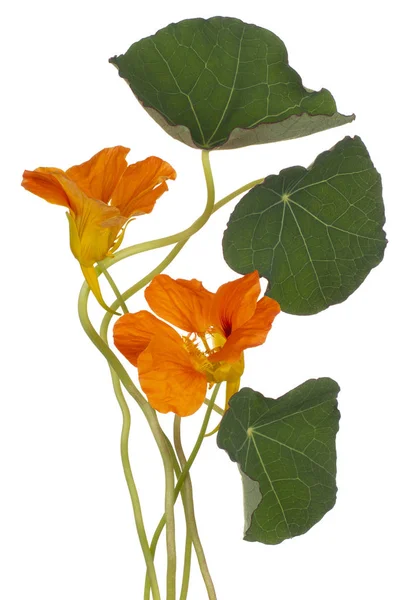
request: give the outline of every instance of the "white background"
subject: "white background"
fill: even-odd
[[[101,148],[121,144],[132,148],[130,163],[156,153],[177,169],[178,177],[151,215],[132,223],[126,238],[129,244],[181,231],[201,213],[206,199],[199,154],[166,135],[142,109],[107,58],[125,52],[131,44],[173,21],[199,16],[230,15],[272,30],[286,42],[291,65],[300,73],[307,88],[327,87],[334,95],[341,113],[357,113],[356,123],[298,140],[212,154],[218,199],[247,182],[297,164],[306,166],[346,135],[360,134],[383,178],[389,243],[384,261],[349,300],[313,317],[278,316],[265,346],[246,352],[247,368],[242,382],[274,398],[312,377],[329,376],[339,381],[342,419],[338,440],[338,499],[335,508],[307,534],[273,547],[243,542],[241,482],[236,467],[211,439],[207,440],[192,471],[199,527],[220,600],[265,599],[397,598],[399,469],[398,315],[399,297],[399,195],[397,22],[391,2],[368,3],[360,2],[236,2],[203,0],[199,3],[71,0],[64,2],[38,0],[10,3],[2,16],[1,203],[2,359],[0,433],[1,488],[0,539],[1,566],[0,595],[5,600],[134,600],[142,598],[143,562],[134,529],[131,508],[119,458],[120,411],[113,394],[106,364],[80,328],[75,307],[81,282],[79,267],[69,251],[67,222],[62,208],[50,205],[19,187],[23,170],[47,165],[64,169],[88,159]],[[219,242],[233,204],[220,211],[188,245],[167,272],[173,276],[200,279],[211,290],[235,276],[224,263]],[[133,405],[132,461],[150,534],[162,512],[162,467],[140,411]],[[113,272],[123,290],[155,266],[168,249],[132,259]],[[184,444],[189,451],[201,419],[200,413],[184,422]],[[190,600],[207,598],[195,565]],[[133,311],[145,306],[140,295],[130,305]],[[161,419],[169,433],[172,417]]]

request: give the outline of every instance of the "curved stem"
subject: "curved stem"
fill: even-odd
[[[105,268],[101,260],[98,264],[97,262],[98,269],[105,277],[113,291],[115,295],[118,300],[119,305],[122,309],[125,314],[129,313],[129,310],[116,284],[114,280],[109,273],[106,267]]]
[[[140,542],[144,553],[147,567],[147,576],[150,581],[154,600],[158,600],[159,594],[152,557],[150,561],[147,550],[148,544],[143,524],[140,505],[135,484],[133,478],[127,451],[130,426],[130,413],[121,389],[121,383],[142,409],[154,435],[164,463],[166,486],[166,500],[164,520],[167,524],[167,544],[172,561],[168,563],[169,574],[176,569],[173,504],[176,499],[171,503],[171,487],[174,483],[173,466],[178,472],[178,466],[174,465],[171,456],[176,460],[169,441],[161,429],[156,415],[134,384],[123,366],[109,347],[107,341],[107,334],[112,315],[107,312],[101,326],[101,337],[97,333],[90,321],[87,311],[87,302],[90,289],[85,282],[81,289],[78,306],[79,316],[82,326],[88,336],[108,361],[110,368],[115,392],[123,414],[123,425],[121,437],[121,452],[125,475],[130,493]],[[203,213],[192,226],[177,234],[130,247],[117,253],[115,257],[106,259],[97,266],[98,272],[104,274],[117,298],[113,305],[117,307],[121,306],[125,312],[129,312],[125,301],[150,281],[157,274],[163,271],[181,250],[191,236],[203,227],[213,213],[228,202],[262,180],[258,180],[247,185],[228,195],[215,205],[215,192],[208,152],[202,152],[202,159],[207,188],[207,203]],[[129,256],[155,248],[169,245],[176,242],[176,246],[154,270],[124,293],[120,293],[106,268]],[[186,580],[190,576],[187,565],[182,584],[181,600],[185,598],[187,593]],[[168,600],[175,597],[174,585],[168,575]],[[185,565],[190,564],[189,555],[189,538],[188,536],[185,554]],[[210,414],[214,404],[212,399],[209,404]],[[178,477],[183,484],[182,472]],[[183,500],[186,495],[182,489]],[[185,513],[187,503],[184,499]]]
[[[175,502],[178,497],[181,490],[182,490],[185,479],[199,451],[202,444],[216,399],[221,384],[217,384],[214,389],[211,399],[209,400],[205,416],[194,447],[188,459],[185,463],[179,476],[175,487],[174,494]],[[154,558],[158,542],[166,522],[166,515],[164,514],[161,518],[154,533],[150,546],[150,550]],[[150,591],[149,580],[146,576],[144,600],[148,600]],[[186,514],[187,510],[186,491],[182,499]]]
[[[203,442],[209,421],[213,408],[218,391],[221,384],[217,384],[214,390],[212,397],[209,402],[207,409],[198,437],[191,453],[182,470],[175,487],[174,492],[175,502],[178,497],[184,483],[186,477],[198,453]],[[158,541],[165,524],[165,515],[163,515],[159,522],[152,539],[150,548],[154,556]]]
[[[253,181],[239,188],[226,196],[212,206],[207,206],[201,216],[188,228],[178,233],[168,236],[130,246],[115,253],[113,257],[104,259],[102,262],[106,268],[128,257],[154,249],[159,248],[177,243],[183,240],[187,240],[204,226],[212,214],[224,206],[239,195],[251,189],[256,185],[261,183],[265,180],[262,178]],[[208,161],[203,156],[208,156],[208,152],[203,151],[202,156],[204,169],[204,163]]]
[[[198,531],[195,516],[193,497],[193,493],[190,476],[188,473],[184,481],[187,506],[187,526],[192,539],[192,542],[195,549],[200,569],[207,592],[209,600],[217,600],[215,589],[208,567]],[[181,441],[180,428],[181,418],[176,415],[174,422],[174,443],[177,455],[181,465],[183,474],[187,464]]]
[[[246,184],[225,197],[216,203],[214,207],[213,212],[214,213],[228,203],[233,199],[239,195],[251,189],[264,181],[264,178],[258,179]]]
[[[120,406],[122,412],[123,420],[121,435],[120,447],[122,463],[125,476],[131,499],[136,527],[140,543],[145,560],[148,574],[150,580],[152,593],[154,600],[161,600],[160,592],[154,565],[153,556],[150,550],[144,524],[140,502],[130,463],[128,446],[131,421],[130,411],[122,391],[119,378],[111,368],[112,381],[116,397]]]
[[[175,583],[176,561],[174,508],[174,472],[169,449],[166,443],[164,434],[160,426],[155,412],[133,383],[125,369],[114,353],[96,331],[90,321],[87,310],[87,303],[89,292],[89,287],[85,281],[81,289],[78,304],[78,311],[81,324],[87,335],[105,357],[127,391],[136,401],[142,410],[148,422],[159,449],[163,463],[165,475],[165,506],[167,537],[168,560],[167,565],[167,600],[175,600]]]
[[[180,598],[179,600],[187,600],[188,591],[189,587],[190,576],[191,566],[192,544],[192,540],[189,531],[187,531],[186,536],[185,545],[184,564],[182,580]]]
[[[112,382],[116,397],[121,409],[123,420],[120,445],[122,464],[133,507],[135,521],[139,539],[149,575],[153,597],[156,600],[161,599],[153,559],[148,542],[143,520],[140,502],[130,463],[129,452],[129,438],[131,422],[131,417],[129,407],[123,394],[119,377],[114,370],[110,367]],[[129,312],[118,288],[113,279],[106,269],[99,264],[100,270],[104,274],[115,294],[125,314]]]
[[[87,309],[82,311],[82,305],[87,306],[87,301],[88,291],[86,293],[85,284],[82,289],[79,302],[81,323],[92,342],[96,344],[99,349],[106,357],[110,364],[111,372],[113,367],[113,363],[118,365],[118,376],[122,375],[121,380],[127,390],[139,403],[143,411],[145,411],[142,401],[146,400],[142,397],[138,399],[138,391],[133,384],[124,368],[109,348],[107,341],[108,333],[108,328],[112,317],[112,313],[106,313],[101,324],[100,333],[100,337],[91,325],[87,313]],[[126,291],[124,294],[120,294],[118,289],[107,270],[110,259],[104,260],[98,267],[100,272],[104,273],[115,292],[117,299],[112,306],[124,306],[125,300],[133,295],[153,279],[153,277],[164,270],[186,244],[187,239],[182,239],[173,249],[161,263],[156,268]],[[207,201],[205,210],[202,216],[186,232],[192,231],[193,233],[203,226],[210,216],[214,205],[215,197],[215,192],[208,152],[202,152],[202,159],[207,188]],[[168,581],[167,586],[171,595],[175,593],[171,577],[167,577]],[[124,258],[119,252],[118,260],[112,259],[112,264]],[[165,513],[163,526],[166,521],[167,515],[167,504]],[[172,515],[173,513],[173,504],[177,498],[175,496],[172,506]],[[171,512],[170,500],[168,506],[169,512]],[[126,304],[124,310],[128,311]],[[176,568],[176,555],[175,557],[175,570]],[[85,303],[85,292],[86,294],[86,304]]]
[[[180,600],[186,600],[188,590],[190,575],[191,556],[192,548],[192,541],[187,527],[185,547],[184,566],[181,591]],[[165,438],[169,448],[174,467],[176,478],[179,479],[181,472],[180,465],[176,457],[174,448],[166,435]],[[144,600],[149,599],[150,595],[150,581],[148,577],[146,577],[146,581],[144,593]],[[186,522],[187,520],[187,508],[186,510],[187,502],[186,495],[184,489],[182,489],[181,493],[184,509]]]
[[[113,257],[107,258],[102,261],[103,265],[107,268],[128,257],[154,249],[174,244],[188,239],[205,225],[213,212],[215,200],[215,193],[213,179],[210,164],[209,151],[202,150],[202,163],[207,185],[208,199],[205,209],[201,216],[188,228],[176,234],[130,246],[117,252]],[[240,193],[239,191],[230,195],[230,200]]]
[[[213,211],[215,199],[215,188],[210,163],[209,152],[203,150],[202,155],[202,161],[207,190],[207,200],[205,209],[201,217],[194,223],[192,227],[184,231],[185,235],[192,229],[191,235],[196,232],[207,222]],[[161,273],[172,261],[186,244],[189,238],[187,237],[176,244],[167,256],[159,265],[139,281],[132,286],[121,295],[121,300],[124,301],[128,299],[149,283],[156,275]],[[102,321],[100,329],[100,334],[105,341],[107,341],[109,325],[113,316],[112,312],[107,312]],[[107,259],[102,262],[102,267],[107,268],[110,260],[114,261],[112,264],[121,260],[121,251],[112,259]],[[118,299],[111,305],[111,310],[116,310],[121,304]]]
[[[182,581],[180,600],[186,600],[189,584],[192,547],[192,540],[186,525],[186,539],[185,546],[184,567]],[[170,450],[171,457],[174,465],[174,469],[178,480],[182,472],[180,466],[175,454],[173,446],[167,437],[165,437],[167,443]],[[188,520],[187,501],[185,490],[182,488],[181,493],[185,516],[186,524]],[[144,593],[144,599],[147,600],[150,598],[150,581],[147,576]]]
[[[194,231],[189,236],[196,232],[207,222],[213,211],[215,203],[215,189],[213,177],[210,162],[210,152],[202,150],[202,162],[204,174],[206,182],[207,192],[207,202],[206,209],[203,214],[202,217],[195,222],[196,227]]]
[[[162,272],[172,261],[188,241],[187,239],[175,245],[175,246],[165,258],[153,270],[123,293],[121,295],[122,300],[127,300],[144,287],[158,274]],[[106,312],[100,325],[100,334],[103,340],[106,342],[108,338],[108,330],[111,320],[114,315],[110,312]],[[119,307],[121,302],[117,299],[112,305],[112,307]]]
[[[169,236],[155,242],[151,242],[121,251],[113,259],[105,259],[98,267],[98,271],[104,273],[117,297],[114,306],[122,306],[125,312],[129,312],[124,301],[150,282],[154,276],[162,271],[175,257],[183,247],[190,236],[197,231],[207,222],[213,211],[215,199],[215,192],[208,151],[201,154],[207,189],[207,202],[205,210],[199,219],[188,229],[175,236]],[[87,312],[88,286],[84,284],[81,290],[78,306],[81,323],[88,336],[108,360],[114,381],[116,376],[120,380],[130,395],[136,400],[143,411],[154,433],[162,455],[166,472],[166,502],[164,519],[167,524],[167,545],[169,549],[169,557],[167,581],[167,599],[175,597],[174,578],[170,575],[176,568],[175,540],[171,533],[168,540],[168,531],[174,523],[173,512],[173,506],[176,496],[171,504],[171,465],[166,466],[165,447],[165,439],[160,437],[161,430],[154,412],[132,382],[123,366],[109,347],[107,341],[108,326],[111,320],[111,313],[107,313],[101,323],[100,337],[91,324]],[[173,243],[178,241],[175,247],[163,261],[150,273],[123,294],[121,294],[107,270],[107,267],[130,255],[155,247],[159,247]],[[172,487],[174,482],[172,473]],[[168,519],[171,523],[168,528]],[[157,424],[153,423],[155,418]]]
[[[215,404],[212,407],[215,412],[222,416],[226,413],[225,412],[222,408]],[[212,401],[206,398],[204,401],[204,402],[208,407],[210,404],[211,402]]]

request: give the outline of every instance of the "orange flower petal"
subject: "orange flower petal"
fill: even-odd
[[[222,348],[208,358],[212,362],[222,361],[233,362],[239,360],[242,353],[246,348],[254,347],[263,344],[272,325],[273,320],[280,311],[280,305],[274,300],[264,296],[257,304],[254,314],[249,320],[231,334]]]
[[[200,281],[194,279],[190,280],[179,279],[175,280],[167,275],[157,275],[146,289],[145,296],[147,301],[152,310],[162,318],[185,331],[190,332],[203,333],[210,327],[211,321],[211,311],[214,294],[205,289]]]
[[[157,157],[152,156],[144,160],[131,165],[126,170],[114,192],[111,204],[119,209],[122,215],[129,217],[146,213],[150,213],[153,209],[156,201],[168,188],[166,179],[176,179],[176,171],[166,162]]]
[[[57,174],[64,174],[64,171],[54,168],[39,168],[33,171],[24,170],[23,179],[21,185],[27,190],[53,204],[64,206],[70,208],[68,196],[54,175]]]
[[[221,286],[216,292],[213,310],[213,320],[216,327],[226,338],[250,319],[254,315],[260,290],[259,276],[257,270],[234,281],[229,282]]]
[[[155,335],[163,333],[166,337],[178,335],[170,326],[158,319],[148,311],[141,311],[133,314],[125,314],[117,320],[114,326],[114,343],[118,350],[135,366],[137,366],[138,357],[147,347]]]
[[[127,167],[126,155],[129,153],[130,149],[122,146],[117,146],[110,148],[106,148],[100,151],[87,161],[79,165],[72,167],[66,171],[66,175],[76,183],[88,197],[108,203],[118,183]]]
[[[204,401],[207,389],[207,381],[205,375],[195,370],[191,363],[188,353],[184,349],[180,336],[175,332],[175,336],[156,335],[138,358],[138,368],[140,384],[148,399],[151,406],[156,410],[162,413],[173,412],[182,417],[190,415],[197,411]]]

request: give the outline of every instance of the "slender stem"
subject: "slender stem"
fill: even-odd
[[[209,207],[209,210],[205,216],[204,214],[202,219],[198,219],[198,221],[202,220],[201,221],[200,227],[195,229],[194,233],[199,229],[207,222],[213,211],[215,203],[215,189],[213,177],[210,162],[210,152],[202,150],[202,162],[204,174],[206,182],[207,190],[207,207]]]
[[[185,545],[184,564],[180,596],[180,600],[187,600],[188,591],[189,587],[190,576],[191,566],[192,544],[192,540],[189,531],[187,531],[186,536]]]
[[[195,549],[200,569],[207,592],[209,600],[217,600],[215,589],[208,568],[203,548],[200,540],[195,517],[193,497],[193,493],[190,476],[188,473],[184,481],[187,507],[187,526],[191,536],[193,545]],[[176,416],[174,422],[174,443],[177,455],[181,465],[182,471],[182,475],[185,470],[187,463],[181,442],[180,427],[181,421],[180,417]],[[211,402],[215,399],[218,390],[214,390]],[[209,405],[210,415],[212,410]]]
[[[215,195],[214,187],[209,157],[209,151],[202,150],[202,158],[203,168],[206,180],[208,195],[208,201],[204,211],[200,217],[188,228],[176,234],[130,246],[117,252],[114,256],[103,260],[103,265],[107,268],[128,257],[154,249],[174,244],[188,239],[205,225],[214,211]],[[230,200],[242,192],[239,191],[230,195]]]
[[[222,408],[215,404],[213,406],[213,410],[222,416],[226,413],[225,412]],[[208,406],[211,402],[212,401],[206,398],[204,401],[204,403]]]
[[[219,389],[221,384],[217,384],[214,389],[211,399],[208,401],[208,405],[203,422],[194,447],[189,457],[182,469],[177,481],[174,492],[175,502],[178,497],[181,490],[183,491],[183,485],[186,477],[198,453],[203,442],[208,425]],[[165,525],[165,513],[161,518],[153,535],[150,547],[153,557],[154,557],[159,539]],[[144,600],[148,600],[150,590],[149,585],[149,581],[146,577]],[[185,513],[187,509],[187,503],[183,497],[184,508],[185,506]]]
[[[186,526],[185,556],[184,557],[184,567],[182,581],[180,600],[186,600],[189,585],[191,560],[192,544],[191,537]],[[180,465],[176,457],[174,449],[167,436],[164,436],[168,445],[174,466],[175,474],[177,479],[180,477],[181,473]],[[146,578],[146,583],[144,593],[144,600],[148,599],[150,596],[150,582],[149,578]],[[181,493],[186,519],[187,511],[186,507],[187,505],[186,495],[184,489],[182,489]]]
[[[184,565],[180,600],[186,600],[189,585],[191,560],[192,542],[187,526],[186,527],[186,535]],[[181,469],[175,454],[174,448],[168,438],[166,436],[166,441],[170,450],[171,456],[174,466],[174,468],[177,479],[181,476]],[[182,488],[181,493],[185,516],[186,524],[188,520],[187,501],[185,490]],[[150,597],[150,582],[148,578],[146,578],[145,592],[144,596],[145,600]]]
[[[127,300],[144,287],[158,274],[162,272],[173,260],[184,246],[188,240],[185,240],[175,245],[166,258],[161,261],[153,270],[132,286],[121,295],[121,299]],[[101,323],[100,334],[104,341],[107,341],[108,337],[108,330],[113,314],[109,312],[106,312]],[[111,306],[118,308],[120,305],[120,301],[116,300]]]
[[[102,261],[97,264],[99,270],[105,277],[119,302],[119,305],[122,309],[125,314],[129,313],[129,310],[116,284],[114,280],[111,276],[106,267],[103,266]]]
[[[89,337],[110,362],[110,367],[117,365],[117,373],[126,389],[138,402],[145,413],[145,408],[141,400],[146,401],[143,397],[138,400],[138,392],[121,364],[109,348],[107,343],[108,329],[112,315],[111,313],[106,313],[101,325],[99,337],[91,325],[86,311],[82,307],[85,303],[85,292],[87,305],[87,294],[84,285],[81,291],[79,306],[81,307],[80,312],[81,323]],[[114,290],[118,299],[112,305],[118,307],[148,283],[157,274],[162,272],[181,250],[186,243],[188,238],[181,240],[161,263],[147,275],[121,295],[107,270],[108,264],[114,264],[123,258],[120,252],[118,258],[104,260],[99,267],[99,271],[105,274]],[[186,232],[192,235],[206,223],[212,212],[215,200],[215,192],[208,152],[202,152],[202,160],[207,188],[207,204],[202,216]],[[176,567],[175,543],[173,560],[169,562],[169,567],[167,577],[167,588],[171,596],[175,592],[172,580],[172,569]],[[171,511],[171,503],[170,498],[166,503],[165,518],[168,522],[168,515]],[[167,546],[171,549],[171,537],[168,541],[168,524],[167,522]],[[172,504],[172,516],[173,514],[173,502]],[[175,560],[175,567],[172,566]],[[170,481],[168,487],[170,491]]]
[[[160,592],[154,565],[153,556],[150,550],[144,524],[140,502],[130,463],[128,446],[131,421],[130,411],[122,391],[120,381],[115,371],[111,370],[112,381],[116,397],[120,406],[122,412],[123,420],[120,445],[122,464],[131,499],[136,527],[140,543],[145,560],[151,586],[152,593],[154,600],[161,600]]]
[[[202,445],[217,395],[221,385],[220,383],[215,385],[212,396],[210,400],[195,444],[188,459],[185,461],[185,465],[181,465],[182,471],[177,481],[174,492],[175,498],[177,498],[192,465]]]
[[[167,447],[170,454],[176,478],[178,480],[181,474],[181,468],[176,456],[174,449],[169,439],[164,432],[164,436]]]
[[[233,199],[239,195],[261,183],[264,181],[264,178],[258,179],[247,184],[236,190],[222,199],[216,203],[214,207],[213,212],[214,213],[225,205]]]
[[[85,281],[81,289],[78,304],[78,311],[81,324],[87,335],[105,357],[111,368],[115,371],[126,390],[136,401],[142,410],[148,422],[159,449],[163,463],[165,475],[165,505],[168,559],[167,566],[167,600],[174,600],[175,594],[176,552],[175,543],[175,525],[173,508],[174,504],[174,472],[169,449],[166,443],[164,434],[160,426],[155,412],[133,383],[125,369],[114,353],[96,331],[92,325],[88,316],[87,305],[88,296],[90,291]]]
[[[137,244],[128,247],[115,253],[114,257],[107,258],[102,261],[103,265],[107,268],[128,257],[154,249],[174,244],[188,239],[205,225],[211,215],[239,195],[250,189],[256,185],[263,182],[264,179],[258,179],[239,188],[211,206],[206,206],[205,210],[201,216],[188,228],[176,234]],[[204,165],[204,155],[208,155],[208,151],[203,151],[203,167]]]
[[[202,227],[208,220],[213,211],[215,199],[215,190],[208,151],[202,151],[202,161],[207,189],[207,200],[205,209],[201,217],[195,222],[191,228],[180,233],[188,232],[189,230],[193,229],[192,235]],[[172,261],[186,244],[189,238],[187,237],[176,244],[167,256],[159,265],[139,281],[132,286],[121,295],[121,300],[127,300],[150,282],[156,275],[161,273]],[[113,316],[112,312],[107,312],[102,321],[100,329],[100,334],[105,341],[108,339],[108,328]],[[103,261],[102,267],[104,268],[111,264],[107,261],[113,260],[112,264],[120,260],[121,251],[116,255],[114,259],[107,259]],[[111,309],[116,310],[121,304],[118,299],[112,304]]]
[[[98,267],[98,271],[104,273],[116,295],[117,299],[114,305],[123,307],[124,311],[128,311],[124,301],[147,284],[154,276],[162,271],[175,257],[185,244],[189,237],[201,228],[207,222],[213,211],[215,199],[215,192],[209,157],[209,152],[202,151],[202,160],[207,188],[207,203],[204,212],[193,225],[179,234],[126,249],[111,259],[105,259]],[[96,332],[90,322],[87,311],[87,303],[89,291],[88,285],[84,284],[81,290],[78,307],[81,323],[88,336],[108,360],[113,378],[118,377],[128,392],[138,403],[145,415],[154,434],[162,456],[165,470],[166,488],[165,519],[167,526],[168,565],[167,570],[167,600],[173,600],[175,593],[176,552],[175,547],[173,506],[176,496],[171,503],[171,484],[174,485],[173,471],[165,453],[165,447],[166,443],[154,412],[132,382],[123,366],[109,347],[107,341],[107,335],[109,324],[111,320],[111,313],[106,314],[101,327],[101,338]],[[173,243],[178,242],[175,247],[163,261],[149,274],[121,295],[111,276],[107,271],[107,267],[126,257],[151,248],[160,247]]]
[[[148,417],[148,404],[145,399],[133,383],[124,367],[107,343],[102,339],[94,328],[88,316],[87,302],[90,291],[89,287],[85,281],[80,290],[78,305],[78,313],[81,324],[86,334],[92,342],[104,356],[110,365],[117,374],[123,385],[127,391],[136,401]]]

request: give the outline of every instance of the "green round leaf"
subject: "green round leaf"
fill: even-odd
[[[283,311],[300,315],[313,314],[343,301],[358,288],[370,271],[382,260],[386,243],[385,233],[382,228],[385,220],[381,180],[361,139],[346,137],[329,151],[322,153],[308,169],[298,166],[282,170],[279,175],[271,175],[242,198],[231,215],[223,240],[224,259],[232,269],[243,274],[256,270],[270,281],[267,294],[279,302]]]
[[[318,92],[304,88],[300,76],[288,64],[287,51],[282,41],[270,31],[232,18],[214,17],[210,19],[189,19],[170,25],[153,35],[133,44],[125,54],[110,59],[149,114],[172,136],[190,146],[204,149],[233,148],[300,137],[350,122],[355,115],[345,116],[336,112],[336,105],[331,93],[324,89]]]
[[[232,461],[238,463],[243,479],[245,522],[244,540],[276,545],[286,539],[305,533],[334,506],[336,498],[336,459],[335,440],[340,416],[337,406],[338,383],[328,378],[315,379],[309,380],[276,400],[265,397],[249,388],[244,388],[231,398],[229,408],[222,420],[217,439],[218,446],[227,451]]]

